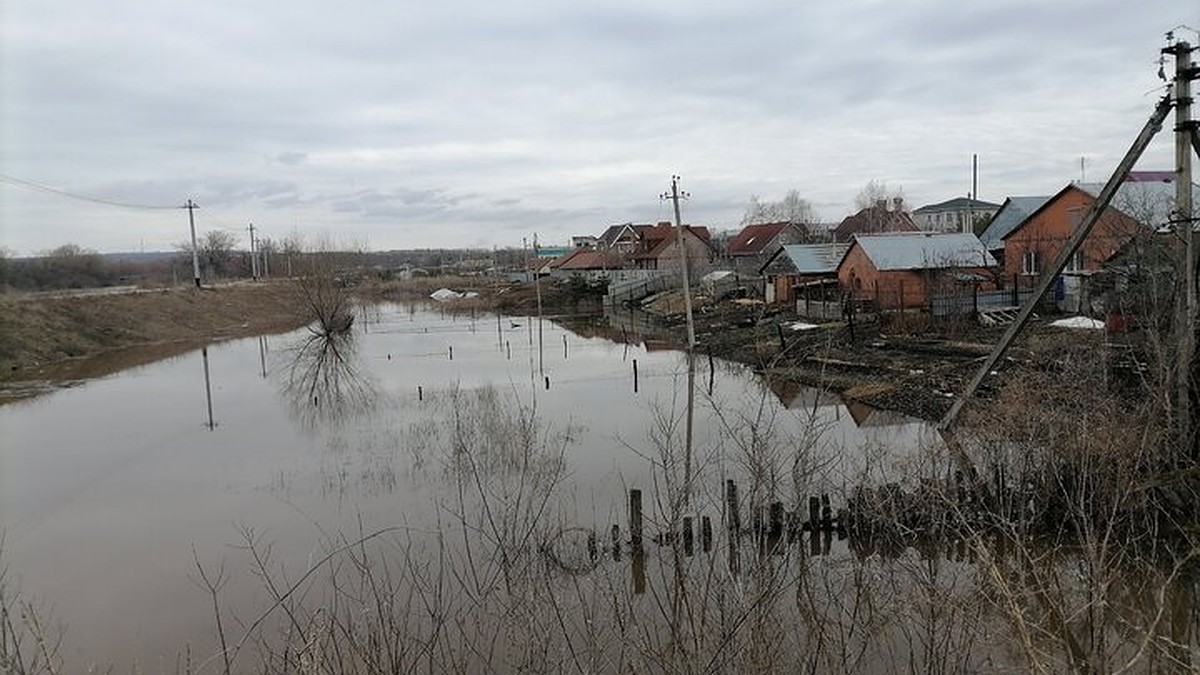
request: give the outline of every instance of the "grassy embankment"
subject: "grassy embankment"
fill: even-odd
[[[298,312],[293,287],[285,282],[231,285],[205,289],[175,288],[109,295],[78,295],[40,296],[0,295],[0,380],[12,381],[87,376],[83,357],[112,353],[114,361],[129,366],[178,353],[210,341],[292,329],[303,325],[308,319]]]

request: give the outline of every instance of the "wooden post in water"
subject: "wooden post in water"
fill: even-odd
[[[643,546],[642,513],[642,493],[640,489],[631,489],[629,493],[629,525],[631,540],[631,549],[636,553],[641,551]]]
[[[510,341],[505,340],[506,355],[507,353],[506,358],[511,361],[511,345]]]
[[[740,533],[741,527],[740,516],[736,483],[731,479],[727,479],[726,486],[726,504],[728,516],[728,526],[731,533],[735,538]]]
[[[694,537],[693,518],[686,515],[683,519],[683,527],[682,538],[685,556],[691,557],[694,553]]]
[[[564,360],[568,359],[568,342],[567,337],[565,334],[562,336],[564,355]]]
[[[453,347],[452,345],[448,347],[449,360],[452,361],[453,359]]]
[[[545,389],[548,390],[550,389],[550,380],[549,376],[544,376],[544,381]]]
[[[728,564],[730,572],[734,577],[738,576],[740,559],[739,548],[740,524],[736,483],[731,479],[727,479],[726,486],[726,507],[729,545],[728,558]]]
[[[711,347],[709,347],[707,351],[709,371],[708,395],[712,396],[714,387],[715,371],[714,360]]]
[[[638,367],[638,363],[637,359],[633,359],[633,390],[635,394],[638,393],[639,388]]]
[[[423,401],[423,387],[419,385],[418,388],[418,401]]]

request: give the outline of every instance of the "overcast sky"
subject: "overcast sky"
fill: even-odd
[[[775,201],[794,187],[830,222],[847,215],[857,192],[871,179],[901,189],[911,207],[964,195],[971,189],[971,155],[979,153],[979,197],[1000,203],[1007,195],[1050,194],[1078,177],[1083,156],[1087,180],[1105,180],[1148,117],[1164,86],[1156,74],[1165,32],[1183,24],[1200,28],[1200,4],[1193,0],[781,1],[469,0],[299,2],[230,0],[0,0],[0,219],[0,245],[23,255],[71,242],[103,251],[167,249],[188,237],[187,211],[130,209],[77,200],[13,184],[13,178],[104,200],[150,206],[198,202],[197,230],[228,228],[243,238],[249,222],[266,236],[330,237],[379,249],[445,246],[520,246],[523,236],[564,243],[571,234],[597,234],[610,224],[668,219],[671,211],[658,197],[677,173],[690,196],[683,219],[721,229],[736,227],[751,193]],[[1169,138],[1163,133],[1139,167],[1173,169]]]

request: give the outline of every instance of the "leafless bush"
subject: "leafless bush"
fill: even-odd
[[[0,673],[19,675],[56,674],[62,672],[62,660],[60,653],[62,631],[58,626],[48,623],[48,613],[36,604],[24,598],[12,587],[7,567],[0,566]],[[3,538],[0,536],[0,565],[3,565]]]

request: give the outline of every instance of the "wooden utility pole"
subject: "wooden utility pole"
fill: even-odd
[[[1192,186],[1192,136],[1197,124],[1191,119],[1192,113],[1191,81],[1200,77],[1192,57],[1193,48],[1187,41],[1178,41],[1165,47],[1163,52],[1175,57],[1175,73],[1171,94],[1175,106],[1176,200],[1174,218],[1175,228],[1182,240],[1182,258],[1179,268],[1184,288],[1184,297],[1178,303],[1176,330],[1177,354],[1175,392],[1177,424],[1181,443],[1189,456],[1196,458],[1200,453],[1193,410],[1198,304],[1197,254]]]
[[[687,367],[687,387],[684,458],[684,481],[683,502],[684,508],[689,503],[692,484],[692,472],[691,468],[693,443],[694,413],[695,347],[696,346],[688,261],[688,250],[686,245],[680,211],[680,203],[681,195],[678,189],[679,175],[672,175],[671,191],[661,196],[665,199],[671,199],[673,206],[682,281],[682,289],[685,311],[688,343],[686,351]],[[682,199],[690,196],[684,193]]]
[[[201,284],[199,263],[197,242],[194,221],[194,209],[199,207],[189,198],[184,208],[188,209],[191,240],[193,270],[194,282],[196,288],[200,288]]]

